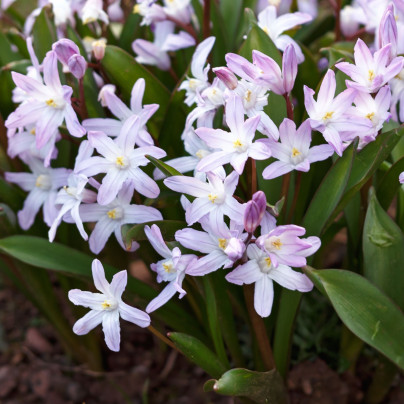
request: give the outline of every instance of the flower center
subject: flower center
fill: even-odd
[[[271,271],[272,267],[272,262],[270,258],[271,257],[262,257],[258,262],[259,267],[262,273],[268,274]]]
[[[237,140],[233,142],[233,147],[239,152],[244,152],[246,148],[246,145],[242,143],[238,138]]]
[[[203,158],[210,154],[211,153],[207,150],[203,149],[199,149],[195,154],[196,157],[201,160]]]
[[[370,82],[374,80],[375,76],[375,74],[373,70],[369,70],[368,73],[368,79]]]
[[[196,90],[196,89],[198,86],[198,81],[195,79],[190,79],[189,82],[189,88],[192,90]],[[211,92],[214,94],[216,94],[216,90],[214,90]],[[214,91],[214,93],[212,92]]]
[[[141,8],[140,4],[135,4],[137,5],[134,5],[133,9],[133,13],[135,14],[140,13],[141,9]]]
[[[265,27],[262,27],[262,30],[268,35],[269,35],[269,31],[267,26],[263,26]]]
[[[55,99],[48,99],[47,101],[46,99],[46,103],[49,107],[50,106],[54,108],[57,108],[58,106],[54,100]]]
[[[32,128],[29,133],[35,136],[36,134],[36,129],[34,128]]]
[[[116,309],[118,305],[118,304],[115,299],[107,299],[109,300],[105,300],[101,305],[103,310],[106,310],[111,311]]]
[[[226,248],[227,244],[227,240],[223,238],[219,238],[221,239],[218,239],[218,243],[219,249],[220,247],[223,251]]]
[[[216,200],[218,196],[216,195],[209,194],[208,196],[209,200],[213,203],[215,203]]]
[[[369,114],[365,115],[366,118],[372,121],[373,121],[374,115],[375,117],[375,112],[370,112],[372,113],[367,113]]]
[[[298,149],[297,149],[294,147],[292,149],[292,157],[296,157],[302,154],[301,153]]]
[[[328,111],[330,112],[326,112],[323,117],[322,119],[323,121],[327,121],[333,117],[334,111]]]
[[[281,249],[282,245],[280,238],[276,237],[269,237],[265,242],[265,246],[266,250],[270,251],[279,250]]]
[[[122,208],[118,207],[117,207],[113,209],[108,211],[107,214],[107,215],[110,219],[117,220],[121,219],[123,216],[123,212]]]
[[[50,190],[52,186],[52,181],[50,176],[45,174],[42,174],[38,176],[35,183],[35,186],[43,190]]]
[[[175,273],[175,269],[172,260],[165,261],[162,265],[164,269],[164,271],[168,274]]]
[[[115,163],[116,167],[118,167],[120,169],[125,169],[128,165],[128,161],[126,157],[124,156],[120,156],[116,158]]]

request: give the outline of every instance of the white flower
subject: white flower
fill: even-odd
[[[80,305],[91,309],[87,314],[76,322],[73,327],[73,331],[78,335],[84,335],[102,323],[106,343],[109,349],[117,352],[120,348],[120,332],[119,317],[131,322],[143,328],[150,326],[150,319],[149,315],[142,311],[128,305],[122,301],[121,296],[127,284],[127,271],[123,270],[114,275],[111,283],[107,283],[103,266],[99,260],[95,259],[92,264],[92,271],[95,287],[102,293],[93,293],[76,289],[70,290],[68,295],[70,300],[76,305]]]

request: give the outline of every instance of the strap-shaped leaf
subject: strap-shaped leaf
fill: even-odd
[[[315,235],[319,236],[323,230],[325,225],[333,213],[341,198],[347,185],[356,151],[357,141],[345,150],[343,156],[336,161],[324,178],[313,198],[304,217],[302,226],[305,227],[308,235]]]
[[[324,291],[343,323],[358,337],[379,351],[402,369],[404,369],[404,315],[392,301],[367,279],[351,271],[331,269],[323,270],[315,270],[307,266],[304,271],[316,285],[322,285],[319,289]]]
[[[401,230],[380,205],[373,189],[371,189],[369,203],[364,224],[363,237],[364,276],[377,286],[400,307],[404,310],[404,295],[403,291],[404,281],[404,273],[403,269],[404,257],[404,237]]]
[[[186,334],[176,332],[172,332],[167,335],[174,343],[177,348],[191,361],[200,367],[211,376],[217,378],[221,376],[226,370],[224,366],[214,353],[204,344],[201,341],[194,337]]]

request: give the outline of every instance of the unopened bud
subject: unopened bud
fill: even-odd
[[[213,71],[216,75],[226,86],[228,88],[233,91],[238,85],[238,81],[236,76],[235,75],[229,68],[225,67],[217,67],[219,68],[214,68],[212,69]]]
[[[106,40],[104,39],[100,39],[95,41],[92,43],[92,49],[94,57],[98,60],[102,60],[105,54],[106,42]]]
[[[53,44],[52,48],[53,50],[56,54],[59,61],[64,64],[67,65],[70,58],[74,55],[80,55],[80,52],[78,46],[72,41],[68,39],[64,38]]]
[[[84,75],[87,67],[87,63],[83,56],[79,55],[74,55],[68,59],[68,66],[70,71],[77,79],[81,79]]]
[[[245,243],[241,240],[237,238],[233,237],[228,240],[226,248],[224,250],[230,260],[234,262],[241,258],[243,256],[246,246],[245,248]]]
[[[251,201],[247,202],[244,214],[244,226],[245,230],[249,233],[253,233],[260,224],[266,210],[266,198],[264,192],[258,191],[253,195],[253,199]]]
[[[114,85],[110,84],[105,84],[101,89],[98,96],[98,99],[103,107],[107,107],[107,103],[104,94],[107,92],[109,92],[113,94],[115,93],[116,88]]]
[[[394,9],[391,3],[387,8],[382,18],[379,26],[378,35],[378,43],[379,49],[391,43],[390,54],[390,60],[397,56],[397,41],[398,37],[397,26],[396,21],[394,15]]]

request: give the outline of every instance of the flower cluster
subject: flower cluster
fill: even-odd
[[[171,58],[175,51],[194,46],[189,75],[178,87],[188,111],[181,139],[188,155],[164,161],[180,175],[167,176],[160,161],[153,173],[147,165],[167,157],[157,142],[149,123],[159,108],[158,104],[142,104],[147,82],[141,77],[133,84],[129,106],[121,100],[117,89],[99,67],[106,48],[105,40],[99,38],[91,43],[95,63],[91,63],[89,49],[83,56],[75,42],[62,37],[67,25],[74,25],[77,14],[84,24],[92,24],[97,28],[123,17],[119,1],[110,1],[106,10],[101,0],[88,0],[84,2],[50,0],[60,37],[40,65],[29,36],[27,44],[32,64],[26,75],[13,72],[15,87],[13,98],[19,105],[4,122],[8,130],[8,155],[21,159],[32,172],[6,172],[5,179],[20,186],[28,195],[18,215],[19,224],[24,231],[31,227],[42,205],[43,218],[49,229],[49,241],[54,242],[61,221],[74,224],[94,255],[101,253],[113,232],[123,250],[135,251],[141,247],[135,240],[129,248],[122,235],[122,225],[163,221],[163,215],[153,204],[163,187],[180,194],[187,226],[175,232],[175,245],[166,243],[158,224],[144,224],[145,237],[162,259],[150,266],[158,281],[168,283],[146,307],[147,313],[157,310],[178,293],[180,298],[187,294],[184,278],[205,276],[219,270],[228,282],[238,285],[254,284],[254,308],[260,317],[271,315],[274,298],[273,280],[286,289],[308,292],[314,285],[300,270],[320,247],[320,239],[315,236],[304,237],[306,229],[282,218],[266,201],[273,196],[257,190],[256,161],[266,166],[259,172],[259,183],[283,176],[288,179],[292,171],[308,172],[314,163],[339,155],[358,137],[360,149],[376,139],[386,121],[391,118],[404,120],[403,58],[397,35],[403,28],[395,16],[403,12],[401,1],[383,5],[382,11],[358,1],[354,9],[342,9],[343,32],[348,35],[366,21],[366,30],[376,33],[374,50],[358,38],[354,50],[354,60],[340,62],[326,72],[317,93],[307,86],[297,88],[297,77],[305,57],[300,45],[286,32],[311,21],[316,14],[316,1],[297,1],[299,11],[290,14],[290,1],[258,4],[257,25],[280,52],[272,57],[256,49],[246,57],[231,52],[225,55],[226,66],[211,67],[208,61],[216,39],[211,35],[199,43],[192,21],[194,11],[190,0],[138,0],[133,11],[142,17],[142,25],[149,26],[153,41],[137,38],[132,44],[136,62],[174,73]],[[150,316],[121,302],[121,297],[127,282],[126,271],[116,273],[110,285],[106,280],[101,262],[94,260],[92,271],[98,294],[73,289],[69,294],[71,302],[90,308],[90,312],[74,325],[73,331],[81,336],[102,323],[108,348],[119,351],[119,316],[142,327],[150,326]],[[99,71],[92,76],[99,85],[99,102],[107,114],[103,116],[87,115],[83,79],[95,64]],[[62,138],[79,147],[71,168],[55,167]],[[276,125],[268,107],[270,96],[286,105],[287,116]],[[295,119],[293,92],[301,91],[305,119]],[[337,88],[336,73],[349,76],[345,88]],[[41,8],[37,8],[27,21],[25,29],[28,34]],[[80,97],[73,97],[73,86]],[[86,230],[84,223],[93,223]]]

